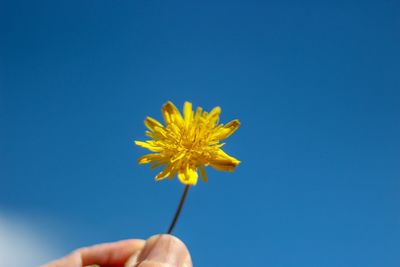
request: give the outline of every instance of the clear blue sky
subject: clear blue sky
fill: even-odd
[[[209,110],[216,105],[222,106],[222,123],[238,117],[243,125],[227,142],[226,151],[243,161],[234,173],[222,173],[210,170],[208,184],[200,183],[190,192],[175,234],[188,244],[196,266],[351,267],[398,267],[400,262],[400,5],[398,1],[207,1],[2,1],[0,5],[0,139],[0,209],[24,215],[33,214],[63,222],[62,226],[49,228],[61,239],[63,253],[83,245],[134,237],[144,238],[167,229],[183,187],[177,180],[154,183],[155,172],[135,162],[146,151],[133,145],[133,140],[145,138],[143,120],[148,114],[161,120],[160,106],[170,99],[180,108],[186,99]]]

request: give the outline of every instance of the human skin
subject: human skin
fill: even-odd
[[[78,249],[65,257],[44,265],[41,267],[79,267],[88,266],[96,264],[102,267],[188,267],[192,267],[192,261],[188,250],[183,242],[177,238],[171,235],[157,235],[145,240],[135,239],[97,245]]]

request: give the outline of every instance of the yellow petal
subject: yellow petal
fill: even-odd
[[[197,184],[198,174],[196,169],[194,168],[188,167],[178,172],[178,177],[180,181],[184,184],[189,185],[195,185]]]
[[[170,172],[170,171],[172,167],[171,165],[167,165],[164,169],[164,170],[162,171],[158,174],[157,175],[155,178],[157,181],[164,179],[169,176]]]
[[[171,163],[172,163],[183,158],[185,155],[185,151],[181,151],[183,152],[178,153],[175,155],[170,159]]]
[[[162,156],[159,154],[147,154],[143,156],[138,159],[138,163],[141,164],[145,164],[153,162],[156,162],[162,159]]]
[[[210,125],[214,125],[218,123],[219,119],[219,116],[221,112],[221,108],[217,106],[218,107],[216,107],[209,113],[207,118],[208,122]]]
[[[175,123],[182,127],[183,123],[183,119],[181,114],[174,104],[173,103],[169,101],[162,107],[162,112],[164,119],[164,120],[167,125],[173,123]]]
[[[141,142],[143,141],[135,141],[135,144],[141,147],[146,148],[153,152],[159,152],[163,151],[163,148],[156,145],[155,144],[153,141]]]
[[[189,102],[185,102],[184,105],[184,115],[185,127],[188,128],[193,117],[192,105],[193,104]]]
[[[214,169],[222,171],[227,171],[231,172],[234,171],[234,170],[238,164],[238,163],[230,161],[231,160],[221,160],[223,159],[217,160],[215,159],[210,162],[210,164]]]
[[[197,107],[195,115],[195,119],[199,119],[201,117],[202,113],[202,108],[201,107]]]
[[[219,140],[225,139],[226,138],[233,134],[239,127],[240,126],[240,122],[238,120],[234,120],[232,121],[218,129],[214,136],[213,137]]]
[[[233,171],[240,162],[240,161],[233,157],[228,155],[221,149],[219,149],[217,154],[213,157],[212,157],[210,161],[210,165],[214,168],[218,170],[225,171]]]
[[[178,168],[174,166],[171,170],[169,175],[168,177],[169,179],[173,179],[179,170]]]
[[[208,180],[208,179],[205,169],[203,165],[200,165],[199,169],[200,171],[201,177],[203,181],[203,182],[207,182]]]
[[[164,128],[156,127],[154,132],[148,131],[146,131],[146,135],[150,137],[155,140],[161,140],[166,138],[167,137],[167,133]]]
[[[228,159],[235,162],[240,163],[240,161],[233,157],[227,154],[224,150],[220,149],[217,150],[217,154],[216,158],[219,158]]]
[[[218,105],[216,108],[215,106],[209,114],[209,117],[214,117],[219,116],[221,112],[221,109]]]
[[[163,128],[163,125],[161,123],[154,119],[150,117],[146,117],[145,121],[144,122],[144,123],[148,129],[152,131],[153,133],[156,129],[157,128]]]

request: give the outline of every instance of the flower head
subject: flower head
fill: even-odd
[[[208,181],[204,167],[210,165],[217,170],[226,171],[233,171],[240,161],[226,154],[221,148],[224,144],[219,142],[228,137],[237,130],[240,125],[239,120],[234,120],[224,125],[219,123],[220,107],[215,107],[210,113],[203,111],[201,107],[197,107],[195,113],[192,109],[192,105],[189,101],[184,103],[183,116],[172,102],[167,102],[162,108],[162,114],[165,122],[165,126],[156,120],[150,117],[145,118],[144,123],[149,130],[145,134],[153,139],[144,142],[140,141],[135,141],[136,145],[146,148],[155,153],[145,155],[138,159],[139,164],[153,163],[150,168],[155,168],[163,165],[166,167],[156,176],[156,180],[161,180],[167,177],[171,179],[177,174],[180,181],[186,185],[196,185],[198,178],[198,170],[200,173],[203,181]]]

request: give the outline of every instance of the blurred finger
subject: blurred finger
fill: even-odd
[[[125,240],[121,241],[112,243],[107,243],[79,249],[76,251],[65,257],[43,266],[44,267],[79,267],[96,264],[102,266],[123,266],[130,256],[140,250],[144,247],[145,241],[141,240]]]
[[[103,244],[97,245],[79,250],[81,256],[82,262],[82,266],[94,264],[103,265],[123,265],[127,261],[129,257],[137,251],[140,251],[143,247],[145,243],[143,240],[124,240],[119,242]]]

